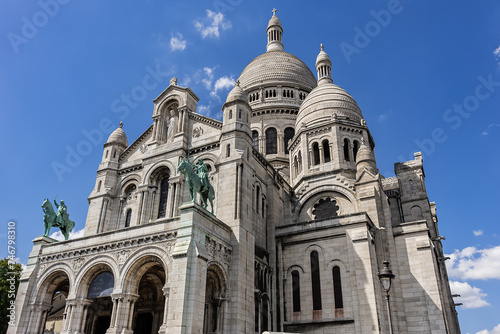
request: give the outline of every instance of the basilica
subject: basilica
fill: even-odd
[[[436,205],[427,198],[422,153],[415,153],[413,160],[395,163],[393,177],[379,174],[374,151],[375,143],[359,106],[348,92],[333,82],[331,60],[321,44],[313,73],[301,60],[284,50],[282,25],[274,10],[267,27],[267,51],[257,57],[244,68],[222,107],[223,119],[219,121],[197,113],[198,96],[188,87],[179,86],[176,79],[153,101],[152,124],[137,138],[130,142],[126,134],[126,125],[120,124],[105,143],[94,186],[88,198],[89,208],[83,238],[58,242],[46,236],[37,237],[21,280],[16,300],[17,318],[7,333],[123,334],[178,333],[187,334],[312,333],[460,333],[455,306],[450,290],[436,214]],[[196,192],[192,201],[192,178],[200,179],[202,165],[205,187],[212,186],[214,196],[212,205]],[[179,166],[186,161],[192,166],[201,166],[193,174],[185,174]]]

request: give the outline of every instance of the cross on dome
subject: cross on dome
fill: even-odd
[[[272,12],[274,17],[275,15],[276,17],[276,13],[277,9],[275,8],[273,8]]]
[[[321,51],[324,51],[324,47],[322,43],[321,42],[320,47]]]

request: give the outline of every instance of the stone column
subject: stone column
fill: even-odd
[[[76,300],[73,299],[71,300],[66,299],[66,309],[64,317],[65,319],[63,325],[63,329],[60,334],[71,334],[75,331],[76,327],[74,313],[75,313],[76,303],[77,305]]]
[[[148,214],[149,212],[149,207],[151,200],[151,188],[148,189],[143,191],[143,206],[141,214],[141,225],[148,222],[149,220]]]
[[[43,332],[43,326],[45,325],[45,321],[49,310],[52,306],[49,304],[37,304],[33,306],[31,315],[33,319],[33,321],[30,320],[31,324],[35,324],[35,328],[37,332],[38,333]],[[30,328],[32,327],[27,327]]]
[[[286,143],[284,143],[284,134],[282,133],[278,133],[277,136],[277,144],[278,142],[277,153],[280,154],[285,154],[285,149]]]
[[[136,225],[140,225],[141,223],[141,216],[143,203],[144,197],[144,191],[141,191],[139,192],[138,201],[139,204],[137,212],[138,217],[137,218],[135,226]]]
[[[163,291],[165,299],[164,302],[164,306],[163,321],[158,333],[161,334],[167,333],[167,328],[168,308],[169,300],[170,288],[168,287],[163,287]]]
[[[122,308],[123,300],[122,294],[118,294],[112,293],[111,296],[113,304],[113,306],[111,316],[110,326],[106,332],[106,334],[116,334],[120,333],[120,321],[119,321],[121,317],[119,316]]]
[[[132,328],[135,304],[139,297],[139,295],[133,294],[128,294],[124,296],[122,304],[121,311],[118,315],[117,320],[117,328],[120,334],[132,334],[133,332]]]
[[[178,212],[179,203],[182,199],[183,189],[183,183],[185,182],[179,181],[176,182],[175,191],[174,201],[172,217],[176,217],[175,216]]]
[[[123,206],[125,200],[124,198],[120,198],[119,209],[118,214],[118,218],[116,226],[117,229],[121,228],[120,224],[121,222],[121,218],[122,214]]]
[[[171,218],[172,216],[172,210],[174,197],[174,193],[173,192],[175,187],[173,182],[169,182],[168,188],[167,203],[166,214],[166,218]]]
[[[156,218],[154,215],[155,209],[154,211],[156,204],[156,187],[154,187],[153,189],[152,187],[151,202],[149,216],[149,222],[151,222],[155,220]]]
[[[320,164],[323,164],[324,162],[324,158],[323,145],[318,144],[319,152]]]

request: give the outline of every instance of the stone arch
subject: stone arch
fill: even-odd
[[[175,104],[177,105],[177,108],[184,105],[184,102],[181,96],[177,94],[173,94],[168,96],[162,101],[158,104],[156,109],[155,116],[160,115],[162,111]]]
[[[324,249],[323,248],[320,244],[310,244],[305,250],[304,252],[307,254],[309,254],[313,251],[317,251],[321,258],[323,258]],[[320,261],[323,262],[324,264],[324,261]]]
[[[61,285],[66,280],[68,281],[68,285],[66,293],[66,298],[71,295],[74,289],[74,283],[71,268],[67,265],[63,263],[59,263],[50,267],[46,269],[43,275],[37,280],[38,282],[36,290],[37,292],[34,302],[42,304],[49,304],[52,302],[52,298],[54,294]]]
[[[117,190],[119,191],[118,196],[122,197],[125,195],[124,191],[129,185],[134,184],[135,184],[137,188],[140,184],[141,180],[140,176],[136,174],[132,174],[127,176],[120,181],[120,184]]]
[[[133,291],[133,278],[141,277],[148,269],[158,263],[165,271],[165,284],[170,281],[170,278],[168,268],[170,268],[170,262],[165,261],[165,259],[169,258],[168,254],[162,249],[156,246],[151,246],[145,249],[141,249],[131,254],[123,265],[122,268],[119,281],[117,281],[117,285],[120,291]]]
[[[116,283],[119,277],[119,267],[114,258],[108,255],[102,255],[90,261],[85,264],[81,269],[78,275],[75,280],[75,298],[86,298],[88,290],[94,278],[98,275],[103,272],[108,271],[112,273],[115,281],[115,290],[116,288]]]
[[[319,187],[313,188],[301,197],[297,202],[296,210],[294,212],[294,220],[298,221],[301,219],[305,219],[304,210],[308,210],[313,203],[311,202],[318,198],[329,195],[333,196],[337,199],[338,204],[340,208],[338,212],[340,216],[341,215],[352,212],[358,212],[358,204],[353,192],[346,188],[338,185],[331,184],[329,185],[324,185]],[[340,194],[335,196],[335,193]]]
[[[287,277],[291,275],[291,273],[293,270],[297,270],[302,274],[306,273],[305,272],[302,266],[294,264],[294,265],[289,266],[286,272],[287,272]]]
[[[339,259],[333,259],[327,263],[326,266],[326,270],[327,270],[331,271],[334,266],[339,266],[340,269],[341,267],[342,272],[349,273],[349,268],[345,262]]]
[[[177,169],[173,164],[173,163],[168,160],[164,160],[156,163],[151,166],[148,170],[144,178],[143,183],[145,185],[153,185],[154,183],[153,181],[157,178],[157,174],[161,169],[166,168],[168,171],[170,177],[173,177],[177,175]]]

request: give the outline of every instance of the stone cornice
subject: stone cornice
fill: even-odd
[[[223,122],[215,120],[206,116],[205,116],[191,112],[189,114],[188,112],[189,118],[189,119],[193,119],[193,120],[201,122],[209,125],[218,129],[222,129]]]
[[[162,232],[152,235],[145,235],[123,239],[107,243],[94,244],[86,247],[76,248],[67,251],[44,255],[39,256],[39,260],[41,264],[48,262],[74,258],[94,254],[103,253],[120,250],[140,245],[150,244],[170,240],[175,240],[177,236],[177,232],[173,231],[168,232]],[[58,243],[54,245],[60,244]]]
[[[126,149],[125,150],[120,156],[118,161],[121,162],[132,152],[138,147],[140,143],[142,143],[145,138],[152,132],[153,128],[153,123],[149,128]]]

